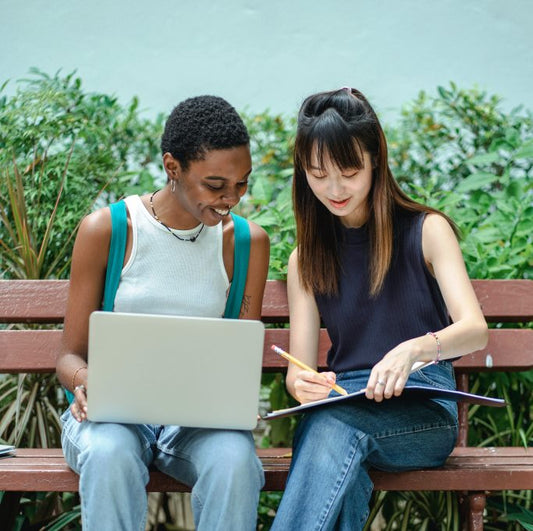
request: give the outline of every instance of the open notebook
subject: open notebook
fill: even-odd
[[[0,444],[0,457],[10,456],[15,454],[15,446],[9,445]]]
[[[257,422],[264,336],[264,326],[260,321],[104,312],[93,312],[90,318],[88,364],[88,417],[91,421],[178,425],[196,427],[238,429],[253,429]]]
[[[501,407],[505,406],[506,402],[502,399],[492,398],[454,390],[439,389],[434,387],[414,385],[409,385],[404,388],[401,396],[404,397],[424,399],[439,398],[458,402],[463,401],[486,406]],[[327,406],[337,402],[349,400],[367,400],[365,396],[365,391],[361,390],[347,395],[332,396],[328,398],[268,413],[262,417],[265,421],[305,412],[314,408]],[[394,397],[389,400],[394,400]]]

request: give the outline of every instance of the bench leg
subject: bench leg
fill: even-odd
[[[20,500],[22,496],[22,492],[5,491],[2,496],[2,500],[0,504],[0,522],[2,523],[3,529],[14,529],[15,521],[19,512],[19,508]]]
[[[483,531],[483,514],[485,509],[486,503],[486,497],[485,493],[481,492],[468,493],[469,519],[469,531]]]

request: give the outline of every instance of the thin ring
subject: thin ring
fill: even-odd
[[[86,393],[86,387],[82,384],[79,385],[74,388],[74,393],[78,390],[82,389],[81,390],[85,393]]]
[[[384,386],[386,384],[385,381],[381,380],[379,380],[378,379],[377,384],[380,385]]]

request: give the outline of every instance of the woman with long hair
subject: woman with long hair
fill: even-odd
[[[359,530],[365,525],[372,485],[368,472],[370,466],[390,472],[442,465],[454,447],[457,435],[457,404],[441,399],[412,399],[402,393],[406,384],[455,389],[452,359],[484,347],[487,341],[487,327],[466,271],[453,222],[442,213],[410,199],[399,187],[389,168],[386,139],[376,114],[362,92],[348,87],[307,97],[299,111],[294,160],[293,201],[297,227],[297,246],[289,259],[288,288],[291,328],[290,353],[313,368],[317,367],[319,329],[324,322],[332,343],[328,356],[328,370],[318,374],[290,364],[286,382],[288,390],[301,404],[328,397],[335,382],[351,393],[365,388],[366,400],[346,401],[311,410],[301,419],[294,441],[293,458],[286,489],[274,523],[273,530]],[[412,372],[416,362],[432,362],[428,367]]]

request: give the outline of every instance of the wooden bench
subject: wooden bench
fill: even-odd
[[[457,447],[443,468],[397,473],[389,473],[373,470],[371,476],[376,489],[391,491],[459,491],[469,504],[468,525],[471,530],[482,529],[486,495],[491,491],[533,489],[533,449],[520,447],[472,448],[467,446],[468,424],[468,406],[460,405],[460,435]],[[78,476],[67,467],[60,449],[29,449],[19,448],[14,457],[0,458],[0,491],[5,491],[0,514],[0,522],[4,522],[24,491],[78,491]],[[69,281],[0,281],[0,323],[62,323]],[[533,330],[529,328],[491,328],[488,347],[454,362],[459,389],[468,390],[469,373],[484,371],[527,371],[533,367]],[[5,325],[0,332],[0,373],[50,373],[54,371],[56,354],[60,343],[61,330],[15,329]],[[478,280],[473,283],[487,322],[527,323],[533,321],[533,280]],[[265,490],[283,490],[290,462],[287,448],[258,449],[266,474]],[[288,312],[285,282],[269,280],[265,294],[262,317],[265,323],[288,323]],[[286,328],[268,328],[266,333],[263,366],[264,372],[282,372],[286,370],[286,362],[271,351],[270,345],[274,343],[287,350],[290,331]],[[163,492],[188,491],[188,487],[153,469],[148,486],[149,491]],[[328,335],[323,329],[320,344],[320,365],[324,366],[329,343]]]

